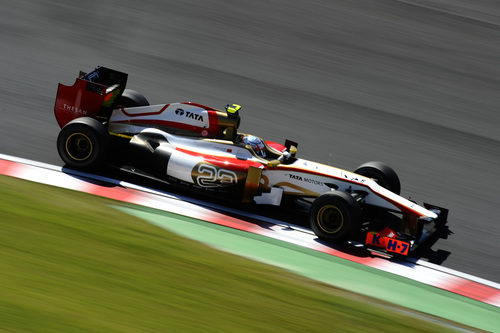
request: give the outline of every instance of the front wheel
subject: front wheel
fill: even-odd
[[[58,152],[61,158],[69,167],[77,169],[97,169],[103,164],[106,154],[108,142],[108,135],[104,125],[95,119],[86,117],[75,119],[64,126],[58,136],[57,143]]]
[[[338,191],[333,191],[324,194],[315,199],[310,210],[310,221],[311,227],[315,234],[322,240],[329,242],[339,242],[353,237],[359,232],[361,223],[361,209],[357,201],[350,195],[344,192]]]
[[[358,167],[354,172],[354,173],[370,178],[374,179],[379,185],[399,195],[401,191],[401,187],[399,178],[396,172],[388,165],[382,162],[374,161],[370,161],[372,162],[367,162]]]

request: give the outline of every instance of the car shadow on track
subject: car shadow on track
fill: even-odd
[[[284,201],[280,207],[265,205],[243,204],[231,196],[225,197],[203,194],[177,186],[138,175],[113,169],[109,169],[98,173],[99,176],[106,177],[119,180],[188,198],[210,210],[254,224],[261,228],[270,230],[276,224],[265,220],[272,220],[283,221],[283,228],[293,228],[298,226],[304,230],[310,231],[309,220],[309,206],[303,203],[298,205],[292,201]],[[446,225],[442,230],[435,233],[415,250],[411,255],[412,258],[423,260],[440,265],[448,258],[451,253],[441,249],[433,250],[433,246],[440,239],[445,239],[453,233]],[[315,241],[322,245],[346,254],[362,258],[377,256],[361,246],[364,241],[364,232],[359,238],[349,242],[336,244],[327,243],[316,238]],[[81,180],[97,185],[111,188],[120,186],[101,180],[89,178],[86,173],[63,167],[63,172]],[[402,257],[397,258],[387,258],[396,261],[401,261]]]
[[[444,227],[433,235],[417,249],[413,256],[418,259],[422,259],[437,265],[441,265],[449,256],[451,252],[440,249],[434,250],[432,248],[439,239],[447,239],[453,233],[446,224]]]

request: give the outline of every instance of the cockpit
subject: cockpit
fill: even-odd
[[[227,117],[224,124],[227,126],[222,133],[224,140],[230,140],[235,144],[244,146],[248,150],[256,157],[260,159],[275,165],[282,163],[290,164],[295,160],[295,156],[297,143],[287,140],[284,146],[277,144],[276,145],[280,147],[272,147],[262,139],[256,136],[237,132],[240,121],[239,111],[242,106],[235,104],[228,104],[225,108]],[[231,122],[231,127],[227,125]],[[219,123],[221,123],[221,119],[219,119]]]
[[[238,133],[238,134],[233,142],[238,145],[242,145],[256,157],[263,161],[268,165],[289,164],[295,162],[295,154],[297,151],[295,142],[288,141],[286,146],[269,142],[267,142],[256,136],[248,134]],[[275,145],[278,147],[273,147],[270,145]]]

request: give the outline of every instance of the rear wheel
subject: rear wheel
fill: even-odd
[[[138,92],[134,90],[130,89],[125,89],[121,96],[120,97],[117,102],[117,107],[126,107],[124,108],[131,107],[148,106],[150,105],[148,101],[145,97],[145,96]]]
[[[350,195],[344,192],[338,191],[333,191],[324,194],[314,200],[310,210],[310,221],[311,227],[315,234],[322,240],[330,242],[339,242],[354,237],[360,229],[361,217],[361,209],[357,201]]]
[[[374,179],[379,185],[399,195],[401,191],[401,187],[399,178],[395,171],[391,167],[386,164],[382,162],[375,161],[371,161],[363,164],[357,168],[354,172],[360,175],[370,178]]]
[[[58,153],[67,166],[77,169],[94,169],[99,168],[103,164],[106,154],[108,143],[108,135],[104,125],[95,119],[86,117],[75,119],[64,126],[58,136],[57,143]]]

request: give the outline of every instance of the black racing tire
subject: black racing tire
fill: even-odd
[[[109,136],[103,124],[94,118],[82,117],[73,120],[64,126],[57,138],[57,147],[59,155],[68,167],[81,170],[93,170],[98,169],[104,164],[109,143]]]
[[[370,161],[372,162],[367,162],[358,167],[354,172],[354,173],[370,178],[374,179],[379,185],[399,195],[401,191],[401,187],[399,178],[396,172],[391,167],[386,164],[382,162],[374,161]]]
[[[124,108],[131,107],[148,106],[150,105],[148,101],[145,97],[145,96],[138,92],[134,90],[130,89],[125,89],[124,91],[116,103],[117,107],[126,107]]]
[[[355,238],[361,227],[361,208],[357,201],[350,195],[341,191],[333,191],[324,194],[315,199],[311,206],[309,215],[310,225],[316,236],[322,240],[333,243]]]

